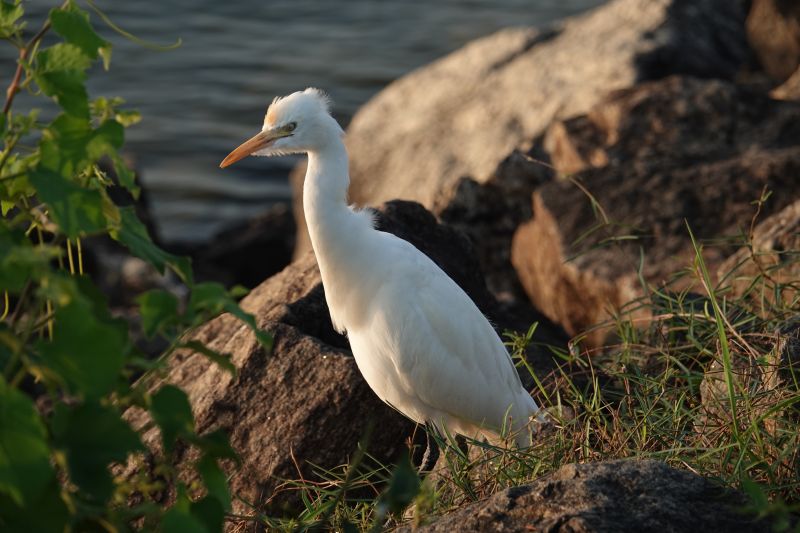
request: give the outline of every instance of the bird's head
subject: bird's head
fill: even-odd
[[[309,88],[303,91],[296,92],[284,97],[275,98],[267,110],[261,131],[235,149],[221,162],[220,167],[224,168],[249,155],[264,156],[275,156],[319,150],[334,139],[339,139],[343,132],[338,124],[329,114],[329,99],[321,90],[313,88]]]

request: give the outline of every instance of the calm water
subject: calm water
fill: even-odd
[[[90,83],[91,95],[120,95],[143,114],[143,122],[129,130],[127,148],[152,195],[154,212],[162,239],[170,241],[198,241],[232,223],[255,215],[276,201],[285,201],[290,195],[286,177],[294,160],[247,160],[222,172],[217,163],[235,146],[259,129],[265,109],[271,98],[313,85],[325,89],[333,99],[336,116],[345,126],[357,108],[390,81],[471,41],[505,26],[541,26],[598,5],[606,0],[441,0],[437,1],[317,0],[238,1],[202,0],[141,0],[130,2],[98,0],[99,4],[117,24],[145,40],[164,45],[182,39],[180,48],[158,52],[130,42],[109,30],[93,17],[102,34],[115,45],[110,73],[97,72]],[[28,12],[42,19],[53,2],[38,0],[26,2]],[[1,51],[0,75],[10,77],[13,64],[7,51]]]

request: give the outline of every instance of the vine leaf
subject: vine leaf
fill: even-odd
[[[70,238],[80,237],[82,233],[90,233],[105,229],[107,224],[103,209],[104,205],[102,196],[100,192],[82,187],[66,179],[58,173],[39,167],[30,174],[30,182],[37,188],[40,199],[50,207],[52,217],[59,225],[62,231]]]
[[[55,326],[52,342],[39,341],[39,349],[43,356],[42,364],[61,376],[74,394],[81,394],[90,399],[98,398],[110,392],[116,385],[123,367],[128,349],[127,326],[124,321],[107,319],[99,320],[90,304],[84,299],[76,298],[67,305],[58,309],[55,314]]]
[[[133,207],[128,206],[119,209],[120,215],[120,223],[118,227],[111,230],[111,236],[123,244],[135,255],[143,259],[155,267],[163,274],[169,265],[188,285],[192,283],[192,272],[189,259],[171,254],[161,249],[153,243],[144,225],[138,218]]]
[[[198,461],[196,466],[198,471],[201,475],[210,495],[217,499],[222,505],[224,509],[228,510],[231,506],[231,496],[228,488],[225,474],[219,466],[218,461],[213,457],[206,454]]]
[[[190,440],[194,434],[194,419],[190,403],[186,394],[180,389],[172,385],[166,385],[153,395],[150,410],[154,419],[161,429],[162,440],[165,451],[170,454],[178,437],[182,437]]]
[[[84,86],[85,74],[77,70],[60,70],[37,73],[35,77],[37,83],[45,94],[52,97],[66,112],[77,117],[89,118],[88,94]]]
[[[20,392],[9,387],[0,376],[0,493],[5,493],[20,507],[30,504],[38,499],[47,485],[54,479],[54,473],[50,464],[49,451],[46,441],[46,432],[30,399]]]
[[[245,323],[254,333],[257,339],[264,349],[271,350],[272,344],[272,339],[270,335],[258,327],[254,316],[241,308],[223,285],[215,282],[206,282],[193,285],[189,303],[189,312],[200,314],[204,312],[214,315],[224,311],[229,313]]]
[[[18,19],[22,17],[23,13],[23,7],[17,3],[13,4],[2,0],[0,3],[0,39],[5,39],[11,37],[16,32],[18,28],[16,25]]]
[[[178,299],[174,295],[167,291],[158,289],[153,289],[142,294],[136,299],[139,304],[143,332],[147,338],[151,338],[158,333],[163,332],[169,327],[177,322],[178,314]]]
[[[145,450],[137,434],[120,416],[117,410],[94,401],[90,401],[75,407],[68,407],[60,403],[55,412],[52,427],[55,445],[65,452],[71,480],[98,502],[104,502],[109,499],[115,487],[108,469],[110,463],[124,461],[130,453]]]
[[[108,69],[107,60],[103,54],[110,54],[111,45],[95,32],[90,23],[88,14],[74,9],[52,9],[49,18],[54,30],[62,36],[67,42],[75,45],[91,59],[96,59],[99,55],[103,55],[105,68]],[[104,49],[109,50],[104,53]]]

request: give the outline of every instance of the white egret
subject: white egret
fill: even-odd
[[[261,131],[234,150],[219,164],[223,168],[249,155],[270,156],[307,152],[308,163],[303,192],[303,204],[312,246],[317,259],[334,328],[348,336],[357,365],[370,387],[381,399],[417,423],[469,437],[483,436],[496,443],[504,427],[511,431],[519,447],[530,445],[529,421],[539,410],[533,398],[525,391],[508,352],[495,331],[467,294],[429,258],[408,242],[375,229],[370,211],[352,209],[346,202],[349,182],[348,158],[341,127],[329,113],[327,97],[317,89],[310,88],[273,101],[268,110]]]

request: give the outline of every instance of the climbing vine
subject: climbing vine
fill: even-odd
[[[145,335],[162,337],[169,347],[164,356],[177,349],[197,350],[234,372],[227,358],[194,341],[185,342],[185,332],[222,312],[231,312],[251,327],[266,346],[270,337],[257,329],[253,317],[239,309],[233,295],[216,283],[195,283],[189,260],[164,251],[154,244],[132,205],[117,205],[110,194],[111,187],[123,187],[134,200],[140,193],[135,177],[120,155],[126,129],[141,118],[119,98],[90,97],[85,84],[94,64],[110,67],[112,45],[95,31],[89,9],[110,23],[94,5],[67,1],[51,10],[44,24],[32,30],[21,1],[0,1],[0,39],[16,49],[17,63],[9,79],[0,122],[0,353],[0,531],[48,531],[125,530],[135,527],[168,531],[220,531],[231,499],[219,460],[236,458],[224,434],[197,434],[187,394],[173,386],[152,387],[153,380],[134,380],[141,373],[159,373],[166,357],[147,359],[132,342],[127,321],[113,317],[107,301],[94,282],[83,256],[87,239],[108,236],[163,274],[169,273],[187,287],[188,299],[166,290],[153,290],[138,297],[139,313]],[[129,407],[147,410],[162,436],[162,450],[155,455],[150,468],[123,476],[147,450],[123,414]],[[200,451],[193,466],[198,482],[190,486],[180,482],[170,459],[179,441]],[[175,498],[159,499],[169,487],[175,488]],[[20,109],[20,92],[34,105]]]

